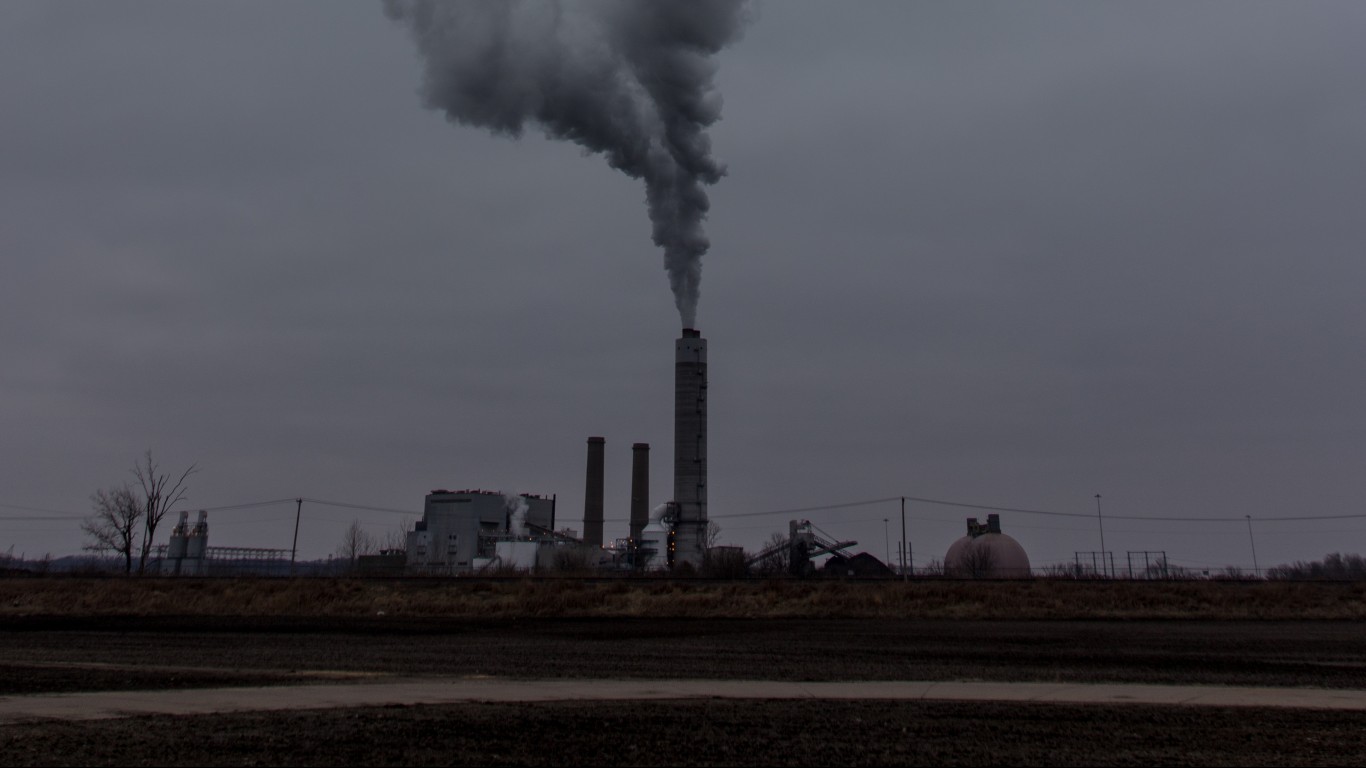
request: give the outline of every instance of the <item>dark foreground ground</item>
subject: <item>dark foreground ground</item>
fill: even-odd
[[[585,619],[477,620],[441,619],[64,618],[12,617],[0,623],[0,696],[40,692],[277,684],[336,677],[338,673],[415,676],[709,678],[801,680],[963,680],[1117,682],[1366,688],[1366,623],[1354,621],[1073,621]],[[1366,729],[1360,713],[1257,709],[927,702],[709,701],[420,706],[0,726],[0,763],[8,765],[103,764],[553,764],[694,765],[717,764],[1015,764],[1360,765],[1366,752]]]
[[[0,727],[0,751],[6,765],[706,765],[1356,765],[1366,753],[1366,732],[1359,713],[1129,706],[1021,705],[994,703],[763,701],[654,702],[456,705],[185,717],[153,717],[71,724],[33,724]]]
[[[97,618],[27,618],[0,621],[0,693],[248,685],[289,682],[321,672],[438,676],[484,675],[525,678],[698,678],[800,680],[960,680],[1114,682],[1366,688],[1366,621],[1026,621],[739,619],[532,619],[485,621],[462,619],[266,619],[209,617]]]

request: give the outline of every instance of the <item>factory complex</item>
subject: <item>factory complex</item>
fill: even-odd
[[[829,535],[806,520],[789,520],[788,533],[752,555],[736,547],[711,547],[707,495],[707,342],[697,330],[685,328],[675,343],[673,488],[669,501],[651,505],[649,484],[650,444],[633,443],[628,537],[604,541],[605,437],[588,436],[582,531],[565,526],[556,495],[517,494],[479,489],[435,489],[426,495],[421,518],[405,536],[401,547],[373,554],[357,551],[344,561],[361,573],[414,576],[491,575],[548,571],[716,573],[721,562],[727,575],[742,575],[755,566],[768,573],[778,571],[801,577],[817,573],[815,559],[827,556],[822,574],[845,577],[894,577],[891,566],[866,553],[847,554],[857,542]],[[214,561],[249,562],[264,573],[294,572],[294,549],[209,548],[207,514],[202,511],[193,527],[184,511],[168,543],[157,550],[162,575],[197,576],[225,572]],[[944,575],[973,578],[1028,578],[1030,562],[1019,542],[1001,532],[999,517],[992,513],[984,525],[970,518],[966,536],[952,544],[944,560]]]

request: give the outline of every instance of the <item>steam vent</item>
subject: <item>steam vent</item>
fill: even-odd
[[[697,330],[685,328],[676,343],[675,391],[674,480],[673,498],[677,506],[675,528],[675,567],[688,563],[695,569],[702,565],[707,523],[706,485],[707,479],[706,446],[707,422],[707,343]]]
[[[954,542],[946,553],[944,560],[946,575],[958,578],[975,578],[998,579],[1029,578],[1031,573],[1029,560],[1023,547],[1013,538],[1001,532],[999,516],[991,513],[985,525],[979,523],[976,518],[968,518],[967,523],[967,535]]]

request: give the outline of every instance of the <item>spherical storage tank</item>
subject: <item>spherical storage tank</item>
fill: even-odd
[[[1000,532],[999,515],[991,514],[986,525],[979,524],[974,517],[967,521],[968,534],[954,542],[949,548],[944,559],[945,573],[949,576],[959,578],[1029,578],[1031,574],[1029,559],[1023,547],[1013,538]]]

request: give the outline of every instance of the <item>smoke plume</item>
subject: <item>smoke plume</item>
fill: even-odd
[[[508,522],[508,533],[516,537],[523,537],[526,533],[526,518],[529,510],[529,506],[525,498],[519,495],[503,491],[504,506]]]
[[[665,266],[684,327],[695,327],[702,261],[710,245],[702,226],[710,204],[704,186],[718,182],[725,170],[712,156],[706,129],[720,117],[721,99],[714,86],[715,54],[740,36],[745,0],[585,0],[576,3],[551,0],[385,0],[386,15],[410,28],[425,65],[423,94],[428,107],[443,111],[449,120],[516,138],[532,123],[553,138],[571,141],[605,158],[612,167],[644,181],[653,240],[665,253]]]

